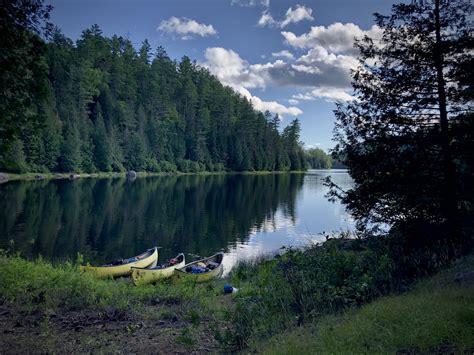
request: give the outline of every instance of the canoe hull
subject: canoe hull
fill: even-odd
[[[166,268],[160,269],[154,269],[140,268],[132,267],[132,280],[136,286],[158,282],[158,281],[172,277],[174,273],[176,268],[181,268],[185,266],[185,259],[183,254],[183,260],[179,263],[175,265]]]
[[[121,265],[111,266],[89,266],[91,265],[84,266],[80,266],[80,270],[85,272],[89,272],[94,274],[98,277],[104,278],[109,277],[114,277],[129,276],[132,272],[132,267],[146,268],[156,262],[158,258],[158,249],[154,247],[154,251],[150,255],[138,260],[137,261]]]
[[[184,272],[178,272],[176,273],[177,279],[183,280],[184,281],[188,280],[192,282],[201,283],[210,281],[221,276],[223,271],[223,266],[221,265],[215,269],[211,271],[204,273],[199,274],[195,274]]]
[[[184,281],[188,281],[198,283],[207,282],[212,280],[221,276],[223,272],[223,267],[222,263],[223,257],[223,253],[219,253],[215,255],[201,260],[190,263],[181,268],[177,268],[175,273],[176,279]],[[185,271],[187,267],[203,262],[217,260],[215,259],[219,260],[219,266],[212,270],[207,272],[194,274],[195,273],[190,273]]]

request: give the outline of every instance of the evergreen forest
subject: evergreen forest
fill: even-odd
[[[105,37],[97,24],[85,30],[75,43],[47,22],[49,9],[45,7],[34,16],[19,16],[12,7],[2,18],[2,46],[5,50],[1,67],[1,87],[5,94],[0,101],[2,116],[0,134],[0,170],[12,172],[105,172],[130,170],[156,172],[244,171],[264,170],[271,171],[301,170],[305,168],[305,157],[299,140],[300,124],[297,118],[280,130],[280,117],[256,111],[248,100],[222,84],[203,67],[198,65],[185,56],[178,62],[170,58],[163,47],[153,50],[146,39],[137,50],[129,40],[120,36]]]

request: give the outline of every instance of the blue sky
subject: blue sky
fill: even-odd
[[[283,127],[295,117],[299,117],[302,125],[301,139],[308,147],[317,146],[327,150],[335,144],[331,141],[334,118],[335,101],[350,99],[350,82],[349,71],[356,63],[357,52],[352,47],[352,37],[367,34],[373,37],[380,35],[380,31],[373,25],[373,12],[389,13],[393,0],[319,0],[303,1],[275,0],[82,0],[55,0],[46,2],[53,5],[52,22],[63,30],[65,35],[75,40],[80,37],[82,30],[97,23],[107,37],[115,34],[127,37],[138,47],[146,37],[154,49],[161,44],[172,58],[179,59],[185,54],[205,66],[223,82],[251,99],[256,109],[272,111],[281,115]]]

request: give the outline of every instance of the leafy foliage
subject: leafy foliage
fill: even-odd
[[[307,166],[313,169],[331,169],[332,165],[332,160],[331,156],[319,148],[312,148],[305,151],[305,159]]]

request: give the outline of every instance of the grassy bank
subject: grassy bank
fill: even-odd
[[[285,340],[289,329],[314,329],[316,323],[325,331],[317,330],[317,334],[332,334],[332,330],[340,321],[339,315],[371,307],[368,312],[372,314],[359,324],[355,321],[347,330],[340,329],[343,339],[352,339],[353,343],[345,343],[341,340],[334,346],[328,341],[317,346],[304,338],[294,337],[296,343],[301,342],[302,350],[314,348],[320,352],[342,352],[353,347],[354,351],[382,351],[399,347],[417,347],[425,349],[430,344],[435,347],[449,341],[460,347],[465,347],[470,341],[474,347],[474,336],[466,339],[466,332],[458,332],[464,325],[464,319],[472,319],[474,310],[467,307],[473,296],[462,302],[457,302],[473,292],[473,288],[455,290],[452,286],[456,269],[452,269],[445,278],[451,281],[441,285],[439,297],[427,300],[439,283],[439,279],[432,279],[432,289],[424,287],[421,295],[415,290],[409,292],[410,296],[399,298],[393,305],[388,301],[377,306],[382,296],[404,294],[413,287],[414,282],[425,278],[442,269],[450,266],[441,248],[435,253],[426,253],[418,249],[394,248],[393,244],[400,239],[398,235],[362,239],[333,238],[321,245],[302,250],[289,250],[283,255],[274,259],[261,261],[255,264],[243,264],[233,272],[232,281],[241,290],[235,300],[235,310],[232,314],[232,327],[222,335],[221,341],[233,349],[265,349],[266,344],[260,345],[261,339],[281,336]],[[423,322],[426,310],[431,310],[431,317],[427,315],[427,329],[418,328],[421,332],[417,333],[411,328]],[[473,258],[464,261],[461,265],[474,278]],[[387,333],[379,332],[387,343],[380,342],[378,338],[373,336],[379,326],[386,329]],[[449,337],[449,323],[456,323],[455,328],[460,337]],[[446,303],[446,314],[436,314],[436,308]],[[441,320],[446,328],[444,333],[437,329]],[[367,330],[351,337],[351,330]],[[433,334],[432,338],[424,339],[424,334]],[[395,311],[390,314],[389,307],[394,307]],[[273,350],[281,348],[277,343]],[[292,352],[290,343],[288,352]],[[407,337],[410,333],[414,338]]]
[[[474,256],[462,259],[453,266],[432,277],[423,279],[413,286],[387,296],[379,297],[392,267],[383,254],[379,255],[360,249],[360,245],[347,246],[346,240],[332,240],[321,248],[313,248],[303,251],[291,251],[280,257],[239,265],[228,278],[200,285],[171,281],[143,287],[134,287],[129,279],[103,280],[79,272],[71,262],[54,266],[41,259],[29,261],[17,256],[0,255],[0,347],[15,352],[52,352],[138,352],[193,352],[221,352],[241,350],[274,353],[390,353],[403,349],[424,351],[441,346],[451,346],[460,351],[474,346]],[[225,296],[222,292],[224,283],[231,283],[241,290],[235,294]],[[458,282],[455,275],[468,275]]]
[[[135,287],[129,279],[98,279],[89,274],[80,273],[71,262],[54,266],[43,260],[27,261],[20,257],[1,254],[0,259],[0,335],[0,347],[13,353],[34,352],[87,352],[91,351],[108,352],[136,352],[138,348],[145,352],[174,349],[178,352],[201,351],[221,348],[214,336],[215,326],[223,314],[223,303],[228,301],[222,294],[223,281],[219,280],[205,285],[166,282],[151,286]]]
[[[416,284],[410,292],[381,298],[359,309],[347,311],[337,315],[329,315],[310,324],[277,336],[266,342],[253,344],[258,350],[270,354],[320,353],[383,354],[395,353],[402,350],[412,353],[422,352],[441,353],[443,349],[449,353],[471,353],[474,349],[474,277],[464,282],[456,282],[456,274],[474,270],[474,256],[458,262],[455,266]]]

